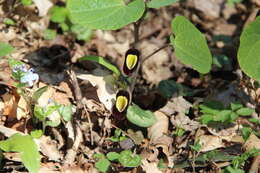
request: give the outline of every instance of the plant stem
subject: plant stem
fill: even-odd
[[[140,30],[140,26],[143,20],[147,13],[147,9],[145,6],[145,10],[142,16],[138,21],[134,23],[134,42],[132,43],[132,47],[134,47],[134,48],[138,47],[137,44],[140,40],[140,34],[139,36]]]
[[[143,63],[148,59],[163,49],[164,49],[170,46],[171,45],[168,44],[164,45],[153,52],[144,58],[143,57],[142,63]]]

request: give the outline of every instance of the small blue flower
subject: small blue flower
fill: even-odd
[[[32,87],[34,82],[39,80],[39,78],[38,74],[32,72],[34,72],[34,69],[31,68],[29,71],[28,70],[22,78],[21,76],[20,82],[23,83],[27,83],[28,85],[28,86]]]
[[[25,64],[21,64],[19,65],[15,65],[12,70],[15,74],[16,73],[20,71],[21,72],[27,72],[27,70]]]

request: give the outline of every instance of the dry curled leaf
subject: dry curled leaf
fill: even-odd
[[[89,81],[97,90],[97,94],[99,99],[101,103],[103,103],[108,110],[112,110],[113,102],[115,100],[116,92],[114,88],[114,76],[105,71],[100,69],[96,69],[90,74],[77,74],[77,78]]]
[[[155,111],[157,112],[154,112],[154,114],[156,118],[157,121],[149,128],[148,129],[148,136],[151,140],[151,143],[158,143],[157,140],[164,135],[167,134],[168,130],[169,122],[168,117],[163,113],[159,111]]]

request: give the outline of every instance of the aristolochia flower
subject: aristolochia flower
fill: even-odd
[[[21,76],[20,82],[23,83],[27,83],[29,87],[33,86],[33,84],[34,82],[39,80],[39,78],[38,74],[34,73],[34,68],[33,70],[32,68],[28,70],[23,76],[22,78]]]

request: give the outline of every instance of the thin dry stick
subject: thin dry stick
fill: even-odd
[[[92,125],[91,121],[90,116],[85,105],[82,102],[82,95],[78,82],[78,80],[77,80],[75,72],[72,70],[71,69],[68,73],[70,76],[72,84],[74,87],[75,97],[77,102],[77,106],[79,109],[83,108],[85,113],[86,113],[87,119],[89,124],[90,136],[91,137],[90,140],[92,146],[93,144],[93,134]]]

